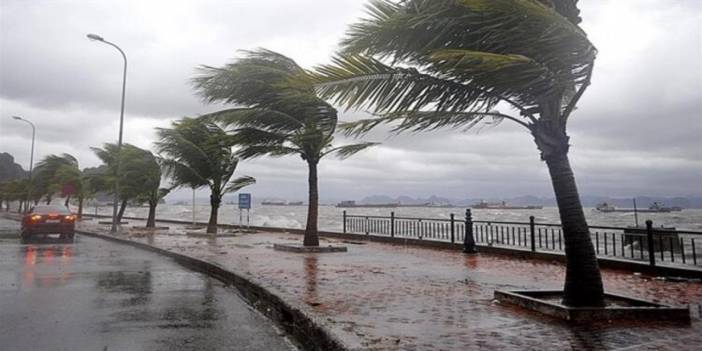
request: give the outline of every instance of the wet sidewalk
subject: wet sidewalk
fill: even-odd
[[[602,270],[607,291],[674,305],[691,305],[693,323],[688,326],[672,324],[646,324],[633,322],[584,326],[572,325],[544,316],[497,304],[493,299],[494,289],[561,288],[565,272],[563,264],[486,254],[466,256],[459,252],[370,242],[344,242],[338,239],[321,238],[322,245],[330,243],[347,245],[348,253],[304,254],[274,251],[273,244],[286,242],[301,243],[301,235],[274,233],[239,234],[233,237],[209,238],[186,236],[182,225],[163,223],[171,229],[146,236],[123,234],[119,236],[215,263],[251,280],[299,308],[328,328],[351,349],[389,350],[471,350],[475,349],[550,350],[562,349],[697,350],[702,344],[702,324],[700,317],[702,298],[702,282],[670,282],[622,271]],[[106,234],[110,228],[93,220],[80,223],[80,229]],[[129,226],[144,224],[131,220]]]

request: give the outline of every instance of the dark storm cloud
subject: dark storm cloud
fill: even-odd
[[[67,152],[76,155],[85,167],[99,163],[88,147],[116,140],[122,61],[115,49],[87,40],[84,35],[93,31],[119,44],[129,57],[125,141],[149,148],[155,138],[154,127],[165,127],[175,118],[217,110],[218,106],[203,105],[189,84],[198,64],[221,65],[237,55],[237,50],[265,47],[282,52],[307,67],[327,61],[347,27],[361,15],[365,0],[329,1],[8,1],[0,2],[0,151],[11,152],[25,167],[28,162],[29,126],[10,119],[10,115],[24,115],[38,126],[37,156]],[[571,159],[582,194],[702,195],[702,94],[702,2],[694,0],[664,2],[649,0],[580,2],[584,28],[599,50],[593,82],[568,125],[572,143]],[[507,120],[496,127],[470,131],[442,131],[418,134],[389,135],[386,128],[370,133],[365,139],[384,143],[343,162],[329,158],[320,164],[320,190],[323,198],[359,198],[369,194],[463,197],[495,197],[528,194],[551,196],[550,181],[529,133]],[[262,196],[304,199],[306,190],[306,167],[298,157],[271,160],[264,158],[242,163],[239,172],[259,178],[252,191]],[[368,116],[351,110],[340,115],[347,121]],[[339,142],[353,142],[340,136]]]

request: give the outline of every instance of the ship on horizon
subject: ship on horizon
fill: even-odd
[[[648,209],[628,208],[617,209],[616,207],[606,202],[599,204],[595,207],[595,210],[605,213],[618,212],[628,212],[651,213],[665,213],[682,211],[684,208],[676,206],[671,207],[667,207],[657,202],[653,202]]]
[[[541,209],[544,207],[539,205],[515,206],[511,205],[503,201],[499,203],[491,203],[481,200],[480,202],[471,206],[471,208],[476,209],[506,209],[511,210],[534,209]]]
[[[291,202],[283,201],[263,201],[262,200],[261,205],[276,206],[299,206],[304,205],[302,201]]]

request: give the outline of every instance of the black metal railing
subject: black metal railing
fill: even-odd
[[[370,235],[436,241],[451,243],[464,243],[464,251],[474,251],[474,243],[484,245],[532,251],[563,252],[564,248],[563,230],[560,224],[536,223],[533,216],[529,216],[529,222],[512,222],[472,220],[471,210],[466,210],[464,217],[458,218],[452,213],[449,218],[421,218],[397,217],[392,211],[389,217],[383,216],[350,215],[343,211],[343,232]],[[697,256],[702,253],[702,231],[676,230],[654,227],[652,221],[647,221],[645,227],[624,227],[590,226],[591,239],[598,256],[648,262],[652,266],[662,263],[698,266],[702,264],[702,257]]]

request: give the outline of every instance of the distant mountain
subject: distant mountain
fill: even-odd
[[[428,198],[414,198],[407,196],[401,196],[394,198],[389,196],[383,195],[374,195],[363,198],[359,203],[364,204],[380,204],[397,203],[405,205],[416,205],[429,203],[436,204],[451,204],[453,201],[450,199],[437,196],[433,195]]]
[[[14,162],[14,158],[11,154],[7,153],[0,153],[0,181],[5,181],[23,178],[27,177],[27,172],[23,170],[21,166]]]
[[[464,207],[468,207],[481,201],[493,202],[495,203],[504,201],[515,206],[523,206],[534,205],[548,207],[553,207],[557,206],[555,198],[549,197],[539,197],[531,195],[526,195],[509,198],[473,198],[453,199],[441,197],[433,195],[428,198],[415,198],[405,195],[394,197],[383,195],[373,195],[362,198],[358,203],[363,204],[381,204],[396,203],[412,205],[429,203],[436,204],[447,204]],[[697,196],[683,197],[670,197],[636,196],[637,207],[646,208],[654,202],[658,202],[667,206],[678,206],[684,208],[702,208],[702,197]],[[595,207],[599,204],[605,202],[621,208],[629,208],[633,207],[632,198],[618,198],[603,196],[580,196],[584,207]]]

